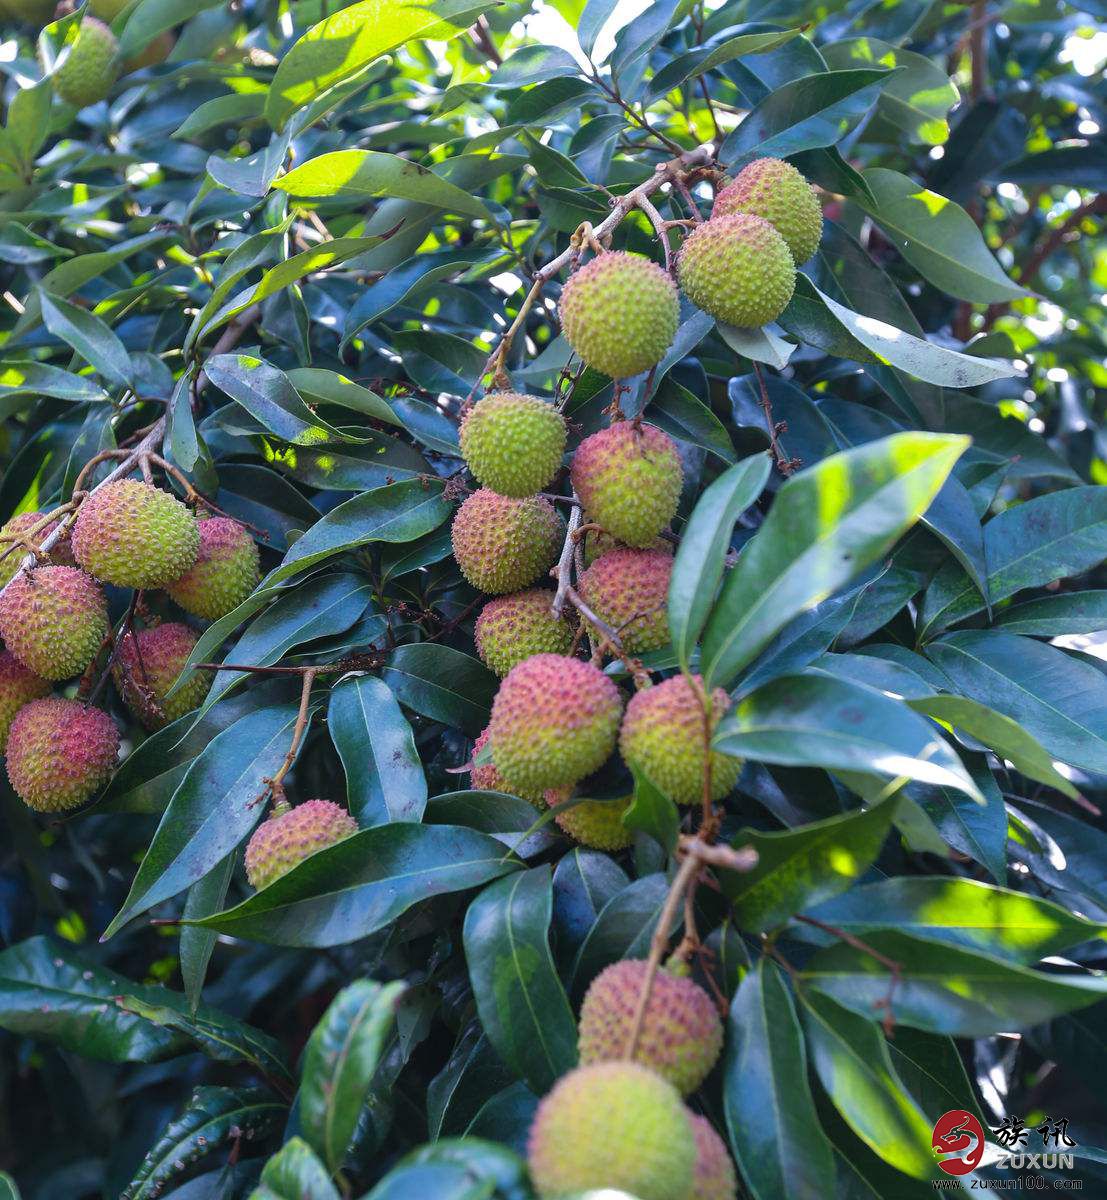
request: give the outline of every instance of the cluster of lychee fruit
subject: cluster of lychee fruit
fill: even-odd
[[[120,746],[120,733],[108,713],[81,700],[52,694],[52,686],[83,674],[111,644],[110,671],[123,701],[146,730],[158,729],[201,703],[211,683],[205,672],[196,672],[179,690],[168,696],[197,640],[197,633],[183,621],[151,621],[143,628],[111,633],[105,584],[134,589],[162,589],[190,616],[212,621],[232,610],[251,593],[259,579],[259,552],[247,529],[230,518],[215,516],[201,520],[171,493],[143,481],[124,479],[97,486],[80,504],[75,521],[32,568],[22,567],[26,545],[39,545],[57,526],[46,513],[22,513],[0,527],[0,746],[12,787],[31,808],[45,813],[71,809],[87,801],[110,777]]]

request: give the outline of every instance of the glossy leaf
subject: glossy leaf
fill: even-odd
[[[301,1137],[292,1137],[265,1164],[257,1188],[251,1193],[250,1200],[339,1200],[339,1193],[332,1182],[326,1169],[309,1145]]]

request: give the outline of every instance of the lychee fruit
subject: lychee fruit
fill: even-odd
[[[550,608],[555,594],[547,589],[535,588],[498,597],[485,604],[475,623],[474,636],[478,654],[487,666],[498,675],[505,676],[518,662],[540,653],[566,654],[572,645],[573,629],[566,617],[554,617]]]
[[[164,31],[149,42],[142,50],[124,62],[122,71],[127,74],[148,68],[160,65],[166,61],[176,45],[176,38],[170,31]]]
[[[199,526],[192,512],[170,493],[138,480],[120,480],[97,487],[82,503],[72,531],[72,549],[77,562],[98,579],[123,587],[145,589],[159,587],[176,580],[196,563],[200,542]]]
[[[656,649],[668,644],[667,597],[673,557],[663,551],[628,549],[613,550],[597,559],[581,576],[579,586],[580,594],[590,609],[617,632],[624,648],[632,655]]]
[[[112,669],[113,679],[127,707],[147,730],[157,730],[200,705],[211,686],[211,671],[195,671],[181,688],[170,697],[165,697],[179,676],[197,640],[197,634],[185,624],[168,622],[136,632],[128,632],[122,641]]]
[[[11,518],[0,527],[0,589],[14,577],[27,553],[26,548],[10,539],[26,536],[37,546],[56,528],[57,522],[40,525],[45,515],[38,511],[21,513]],[[39,561],[55,565],[74,565],[68,537],[64,536],[53,546],[47,557]],[[29,534],[38,525],[37,533]]]
[[[102,588],[89,574],[75,567],[42,566],[16,576],[0,597],[0,635],[10,651],[30,670],[45,679],[54,680],[66,679],[81,673],[97,654],[109,630],[106,601]]]
[[[277,803],[268,819],[259,825],[249,840],[245,853],[245,868],[249,883],[257,890],[263,889],[317,851],[338,843],[358,831],[357,823],[343,807],[327,800],[313,799],[293,807],[284,802]]]
[[[613,750],[622,708],[621,698],[615,684],[592,664],[557,654],[538,654],[516,665],[503,681],[493,703],[490,726],[493,763],[510,786],[532,791],[568,787],[599,768]]]
[[[571,472],[573,487],[590,521],[597,523],[612,537],[633,547],[647,547],[668,524],[678,508],[683,476],[679,453],[673,439],[655,426],[622,421],[586,438],[574,453]]]
[[[554,817],[558,826],[578,843],[592,848],[611,852],[627,848],[633,843],[633,833],[623,822],[622,818],[632,802],[632,797],[619,800],[584,800]]]
[[[50,691],[50,683],[29,670],[8,650],[0,650],[0,755],[4,752],[11,724],[18,711],[32,700],[46,696]]]
[[[620,749],[624,759],[637,764],[660,790],[678,804],[692,804],[702,800],[704,764],[704,708],[697,693],[684,675],[676,675],[660,684],[637,692],[628,705],[620,733]],[[733,789],[741,772],[742,760],[716,751],[711,751],[711,798],[718,801]],[[712,697],[711,729],[715,727],[728,706],[729,700],[724,689],[716,688]]]
[[[737,1185],[735,1169],[724,1142],[705,1116],[689,1112],[696,1150],[696,1161],[693,1187],[686,1200],[737,1200]]]
[[[647,370],[659,362],[673,342],[680,321],[679,295],[672,279],[660,266],[642,255],[623,252],[606,252],[595,257],[569,277],[562,290],[559,306],[560,321],[567,341],[585,364],[615,379],[626,379]]]
[[[723,1045],[723,1029],[716,1007],[706,992],[690,979],[659,969],[654,976],[635,1052],[635,1060],[659,1074],[685,1096],[698,1089],[716,1062]],[[578,1032],[578,1047],[581,1065],[624,1058],[647,970],[645,960],[625,960],[611,964],[591,982],[581,1008]]]
[[[85,17],[81,23],[75,39],[68,47],[68,55],[53,74],[53,88],[61,99],[77,108],[82,108],[100,102],[108,96],[119,75],[120,66],[118,42],[108,25],[93,17]]]
[[[591,566],[598,558],[612,550],[627,548],[625,543],[621,542],[602,529],[596,527],[586,531],[583,541],[583,558],[585,567]],[[673,555],[675,545],[660,534],[647,545],[649,549]]]
[[[472,474],[485,486],[503,496],[519,498],[529,496],[547,486],[561,465],[567,434],[564,419],[551,404],[530,395],[507,392],[486,395],[467,412],[460,429],[460,444],[463,456]]]
[[[536,1192],[545,1200],[603,1189],[619,1189],[641,1200],[686,1200],[693,1183],[696,1158],[695,1143],[690,1118],[676,1090],[662,1078],[638,1064],[624,1061],[585,1065],[564,1075],[538,1106],[528,1137],[528,1166]]]
[[[452,527],[452,543],[454,556],[461,571],[470,584],[482,591],[494,594],[511,592],[527,587],[548,571],[558,557],[565,532],[564,523],[549,501],[541,497],[511,498],[499,495],[488,488],[481,488],[466,499],[455,516]]]
[[[786,241],[766,219],[747,213],[734,213],[713,218],[697,227],[685,241],[678,256],[678,276],[682,288],[693,303],[719,321],[741,327],[759,327],[775,320],[789,304],[795,285],[795,264]]]
[[[767,157],[754,160],[742,169],[734,181],[720,191],[716,197],[712,211],[712,219],[734,213],[748,213],[768,220],[785,240],[797,266],[806,262],[818,247],[822,232],[823,216],[815,191],[800,172],[794,166],[780,159]]]
[[[165,585],[165,591],[185,611],[204,620],[215,621],[230,612],[246,599],[258,584],[260,577],[258,549],[252,537],[243,525],[230,518],[212,517],[198,522],[199,546],[196,561],[181,576]]]
[[[499,773],[491,759],[490,740],[490,730],[487,726],[475,740],[471,760],[470,782],[473,789],[499,792],[518,796],[530,803],[540,812],[546,808],[546,792],[540,789],[532,791],[521,790],[508,785]],[[488,747],[488,755],[485,762],[476,762]]]
[[[12,787],[29,807],[40,812],[60,812],[80,806],[104,785],[111,776],[120,746],[119,732],[107,713],[78,701],[53,697],[32,700],[18,711],[11,725],[6,751],[7,772]]]

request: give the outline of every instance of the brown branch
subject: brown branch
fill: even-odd
[[[783,423],[778,425],[775,421],[770,400],[759,363],[753,362],[753,368],[759,386],[762,408],[765,418],[771,451],[776,467],[783,476],[790,476],[801,463],[798,459],[787,457],[779,441],[778,434],[784,431]]]
[[[310,667],[304,669],[300,703],[291,745],[280,767],[273,777],[263,778],[268,794],[278,803],[286,799],[282,781],[293,764],[307,728],[309,717],[311,689],[320,668]],[[263,792],[253,803],[259,803],[267,793]]]

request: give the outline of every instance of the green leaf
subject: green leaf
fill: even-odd
[[[689,78],[705,75],[712,70],[744,56],[766,54],[791,40],[800,34],[799,28],[780,31],[751,33],[732,37],[712,47],[700,46],[671,60],[655,73],[647,88],[650,98],[659,98],[678,88]]]
[[[5,1172],[0,1172],[0,1200],[21,1200],[21,1193],[13,1178]]]
[[[1089,590],[1048,595],[1006,607],[996,615],[995,625],[1008,633],[1044,637],[1053,637],[1066,634],[1080,634],[1095,633],[1107,628],[1107,591]]]
[[[178,952],[183,987],[191,1010],[195,1014],[200,1002],[204,981],[217,938],[214,932],[186,924],[181,930]],[[220,910],[224,905],[235,865],[235,855],[231,853],[205,876],[190,886],[182,914],[185,919],[196,919]]]
[[[634,778],[634,789],[632,802],[623,815],[622,821],[627,828],[640,831],[651,837],[669,854],[675,850],[680,829],[680,816],[676,804],[658,788],[634,760],[628,759],[626,763]]]
[[[717,326],[720,336],[735,352],[751,361],[765,363],[775,370],[783,370],[797,347],[781,338],[766,327],[754,328],[732,326],[720,322]]]
[[[476,737],[487,723],[498,682],[495,676],[476,658],[447,646],[429,643],[416,643],[398,647],[391,655],[382,673],[383,680],[402,704],[423,716],[464,731],[471,736]]]
[[[119,39],[120,53],[125,60],[137,54],[154,38],[178,25],[199,13],[217,6],[221,0],[143,0],[138,4],[129,7],[125,25]]]
[[[102,376],[114,386],[131,387],[132,367],[130,358],[121,341],[103,321],[93,313],[41,290],[40,301],[43,320],[49,332],[71,347]]]
[[[187,472],[193,471],[200,457],[201,452],[192,409],[192,386],[196,370],[190,366],[176,382],[167,410],[167,423],[166,442],[173,460],[180,468]]]
[[[1004,882],[1007,878],[1006,854],[1008,819],[1003,797],[985,755],[962,752],[962,759],[985,799],[983,806],[960,791],[938,785],[909,785],[905,793],[922,811],[936,829],[944,842],[977,862],[988,871],[996,882]]]
[[[637,879],[613,895],[604,905],[580,946],[571,973],[572,991],[575,996],[580,995],[595,976],[610,963],[626,958],[647,958],[651,940],[669,891],[667,878],[662,873],[654,873]],[[678,916],[674,921],[674,927],[680,923]]]
[[[575,76],[582,73],[582,68],[568,51],[554,46],[532,44],[522,46],[511,54],[492,74],[483,86],[493,88],[519,88],[563,76]]]
[[[790,479],[780,490],[765,522],[745,548],[738,567],[730,573],[706,626],[703,641],[703,673],[709,685],[729,685],[790,619],[832,594],[881,556],[929,505],[968,443],[965,438],[923,433],[906,433],[889,437],[827,458]]]
[[[339,1194],[331,1180],[325,1167],[308,1144],[299,1137],[292,1137],[264,1165],[258,1187],[250,1194],[250,1200],[340,1200]]]
[[[388,402],[367,389],[336,372],[314,368],[297,368],[287,372],[288,378],[301,396],[309,398],[313,403],[326,403],[342,406],[372,419],[403,428],[403,422],[398,418]]]
[[[197,138],[225,124],[239,125],[263,117],[267,92],[246,92],[220,96],[202,103],[174,130],[171,136],[174,140],[186,140]]]

